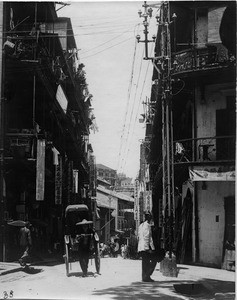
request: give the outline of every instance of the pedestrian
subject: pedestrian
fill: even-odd
[[[152,237],[152,232],[150,223],[152,218],[151,212],[147,211],[144,214],[145,220],[140,225],[138,231],[138,253],[140,253],[142,258],[142,281],[145,282],[153,282],[154,280],[150,277],[152,274],[155,268],[157,260],[153,254],[153,253],[155,249]]]
[[[31,225],[29,221],[27,221],[26,223],[25,221],[25,226],[21,228],[19,234],[20,246],[21,252],[24,252],[19,260],[20,265],[22,266],[26,266],[26,262],[28,261],[30,253],[32,246],[32,240],[31,236],[30,225]]]
[[[120,248],[119,245],[118,239],[114,239],[114,250],[113,248],[114,251],[113,256],[116,257],[118,256],[119,248]]]
[[[79,260],[81,268],[83,273],[82,277],[87,277],[88,275],[88,268],[89,258],[92,251],[93,243],[94,230],[89,226],[94,222],[84,219],[75,225],[79,225],[78,234],[79,232],[78,238],[79,236],[79,245],[78,249],[79,253]]]
[[[121,246],[121,254],[122,258],[125,258],[125,246],[123,243]]]

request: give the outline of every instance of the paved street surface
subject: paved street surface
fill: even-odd
[[[69,277],[66,277],[65,269],[65,265],[61,263],[45,263],[34,265],[28,270],[24,270],[17,264],[0,263],[0,299],[4,299],[4,295],[10,297],[10,291],[13,291],[13,299],[103,299],[159,299],[163,300],[170,299],[177,299],[188,300],[195,299],[204,300],[215,299],[219,300],[226,299],[235,299],[234,295],[235,287],[235,273],[230,271],[201,267],[182,265],[178,265],[179,272],[178,277],[165,277],[160,273],[158,264],[152,276],[155,282],[151,283],[143,283],[141,280],[141,260],[122,259],[120,256],[116,258],[102,258],[101,263],[101,275],[96,274],[94,261],[89,263],[89,277],[82,279],[82,273],[78,262],[72,263],[72,269]]]

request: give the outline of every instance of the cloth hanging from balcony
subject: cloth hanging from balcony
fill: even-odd
[[[191,180],[194,181],[235,181],[235,171],[233,167],[229,167],[209,166],[197,166],[195,167],[190,167],[189,170],[189,175]]]

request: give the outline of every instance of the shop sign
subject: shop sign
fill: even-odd
[[[37,201],[41,201],[44,200],[44,196],[45,180],[45,140],[42,139],[40,140],[41,139],[37,140],[37,154],[36,173],[36,199]]]
[[[62,204],[62,158],[59,154],[58,157],[58,163],[59,164],[55,165],[55,204],[58,205]]]

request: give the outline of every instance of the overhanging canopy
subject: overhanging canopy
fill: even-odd
[[[100,193],[97,189],[97,194],[96,198],[97,206],[100,207],[104,207],[112,210],[116,209],[116,204],[115,200],[110,199],[109,196],[102,193]]]

